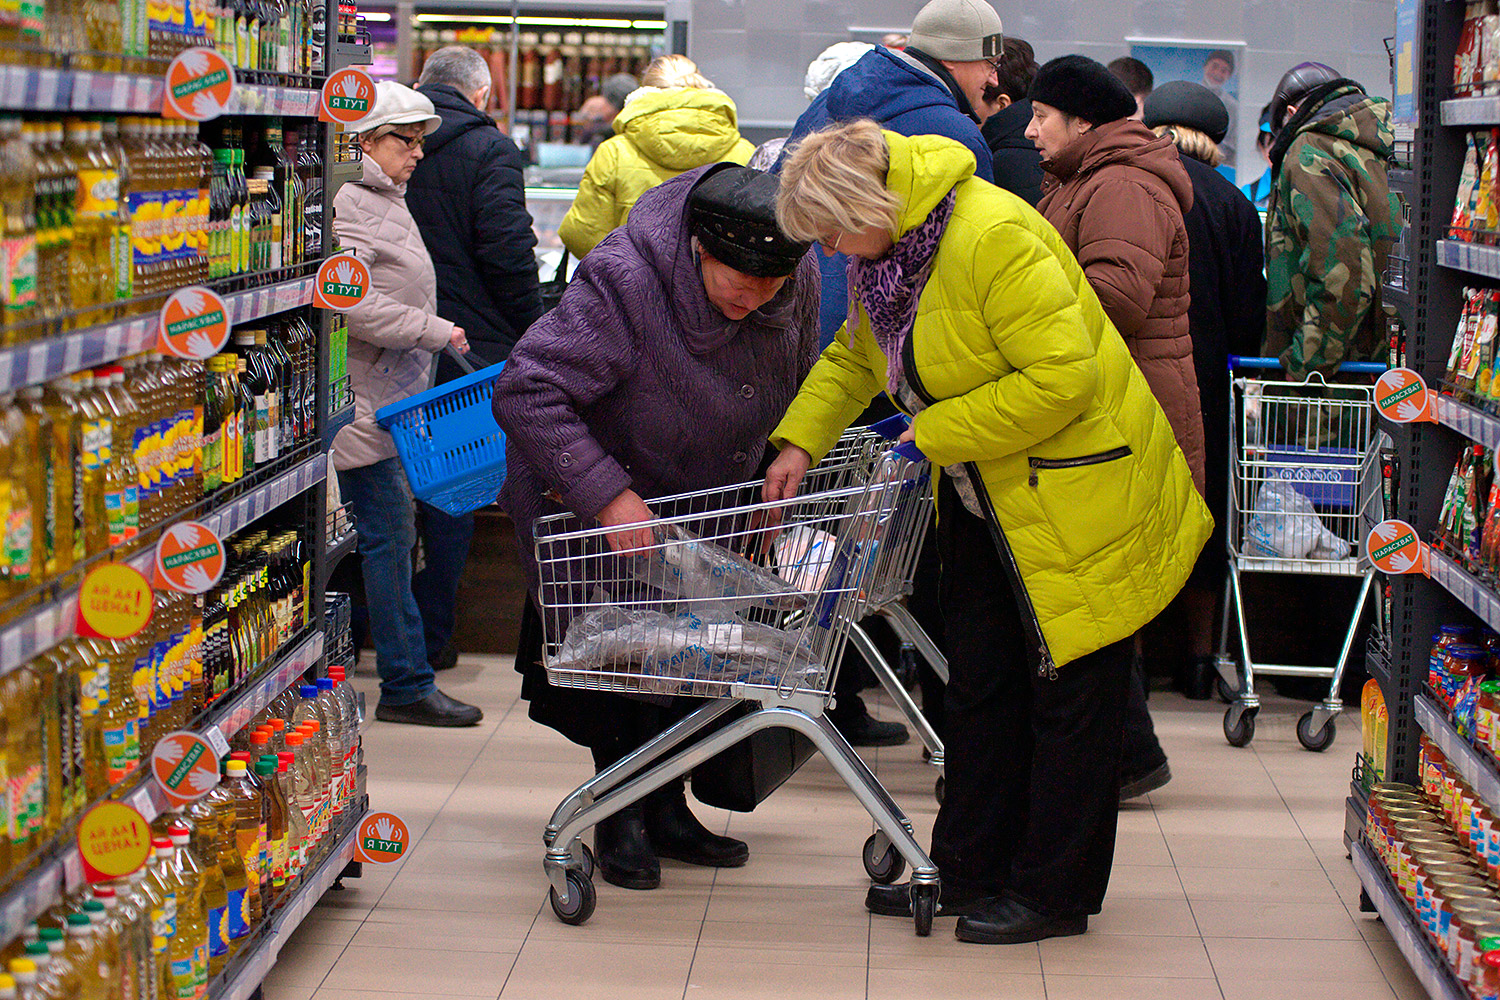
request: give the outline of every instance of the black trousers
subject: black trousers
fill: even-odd
[[[1037,675],[1038,654],[1029,649],[1019,607],[985,522],[964,509],[951,488],[940,490],[938,528],[942,570],[940,596],[945,622],[951,677],[946,692],[946,794],[934,825],[931,855],[945,884],[961,892],[1014,895],[1034,909],[1049,914],[1098,913],[1112,868],[1118,810],[1118,773],[1132,649],[1131,640],[1120,641],[1058,668],[1056,680]]]

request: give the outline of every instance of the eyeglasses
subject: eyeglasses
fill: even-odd
[[[386,135],[397,139],[404,143],[408,150],[420,148],[424,145],[426,138],[426,134],[419,134],[415,136],[409,136],[396,132],[391,132]]]
[[[839,245],[845,233],[837,233],[831,237],[825,236],[819,239],[818,242],[828,249],[836,253],[839,252]]]

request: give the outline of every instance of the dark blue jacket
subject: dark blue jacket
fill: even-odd
[[[973,150],[976,160],[976,175],[987,181],[993,181],[992,156],[977,123],[964,112],[947,86],[925,69],[912,65],[907,58],[880,45],[835,77],[833,84],[817,97],[797,121],[788,140],[788,146],[805,135],[833,124],[863,117],[872,118],[884,128],[905,135],[942,135],[956,140]],[[847,317],[847,256],[838,253],[831,257],[817,253],[822,280],[820,315],[820,342],[826,347]]]

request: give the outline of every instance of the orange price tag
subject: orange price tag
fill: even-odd
[[[362,300],[371,285],[371,278],[368,268],[352,254],[342,253],[327,258],[320,267],[315,280],[314,303],[316,307],[338,311],[348,309]]]
[[[200,286],[190,286],[177,291],[168,299],[159,316],[157,348],[159,353],[182,358],[200,360],[213,356],[223,349],[231,334],[227,305],[217,293]]]
[[[322,122],[350,125],[367,116],[375,100],[376,86],[368,72],[361,67],[349,67],[337,71],[328,77],[322,89],[318,118]]]
[[[391,864],[403,857],[410,844],[410,833],[406,823],[393,813],[387,812],[370,813],[360,822],[356,847],[356,860],[379,864]]]
[[[219,784],[219,759],[205,739],[191,732],[176,732],[159,739],[152,753],[152,774],[157,784],[174,806],[180,806],[201,798]]]
[[[212,120],[225,113],[232,97],[236,82],[234,67],[216,49],[195,47],[183,51],[174,58],[168,68],[163,96],[162,113],[164,117],[200,121]]]
[[[1428,546],[1420,540],[1414,528],[1406,522],[1399,520],[1388,520],[1375,525],[1370,531],[1366,539],[1366,551],[1376,569],[1389,575],[1428,574]]]
[[[185,521],[168,528],[159,540],[154,561],[155,575],[158,584],[182,593],[203,594],[216,584],[222,576],[226,562],[223,543],[212,529],[197,521]]]
[[[77,832],[77,840],[86,879],[92,883],[111,880],[130,875],[145,865],[151,852],[151,832],[149,824],[137,810],[120,802],[103,802],[89,810],[80,821]]]
[[[118,640],[132,637],[144,629],[151,617],[153,591],[145,576],[130,566],[120,563],[106,563],[88,572],[80,587],[75,632],[80,636]]]
[[[1374,397],[1377,408],[1381,415],[1395,423],[1436,422],[1436,416],[1433,410],[1431,395],[1420,374],[1410,369],[1398,368],[1383,373],[1376,382]]]

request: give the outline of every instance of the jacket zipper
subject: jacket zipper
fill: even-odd
[[[1036,611],[1010,546],[991,504],[976,463],[963,463],[973,484],[998,554],[1009,578],[1022,610],[1022,619],[1038,649],[1039,655],[1038,676],[1056,681],[1058,675],[1055,662],[1046,639],[1042,632]],[[908,382],[919,397],[929,406],[937,402],[926,390],[917,371],[914,350],[914,337],[909,333],[903,347],[903,365]]]
[[[1132,454],[1130,446],[1125,445],[1106,451],[1086,456],[1064,459],[1028,458],[1031,471],[1028,484],[1033,487],[1038,486],[1038,469],[1057,469],[1074,468],[1107,463],[1125,458]]]

